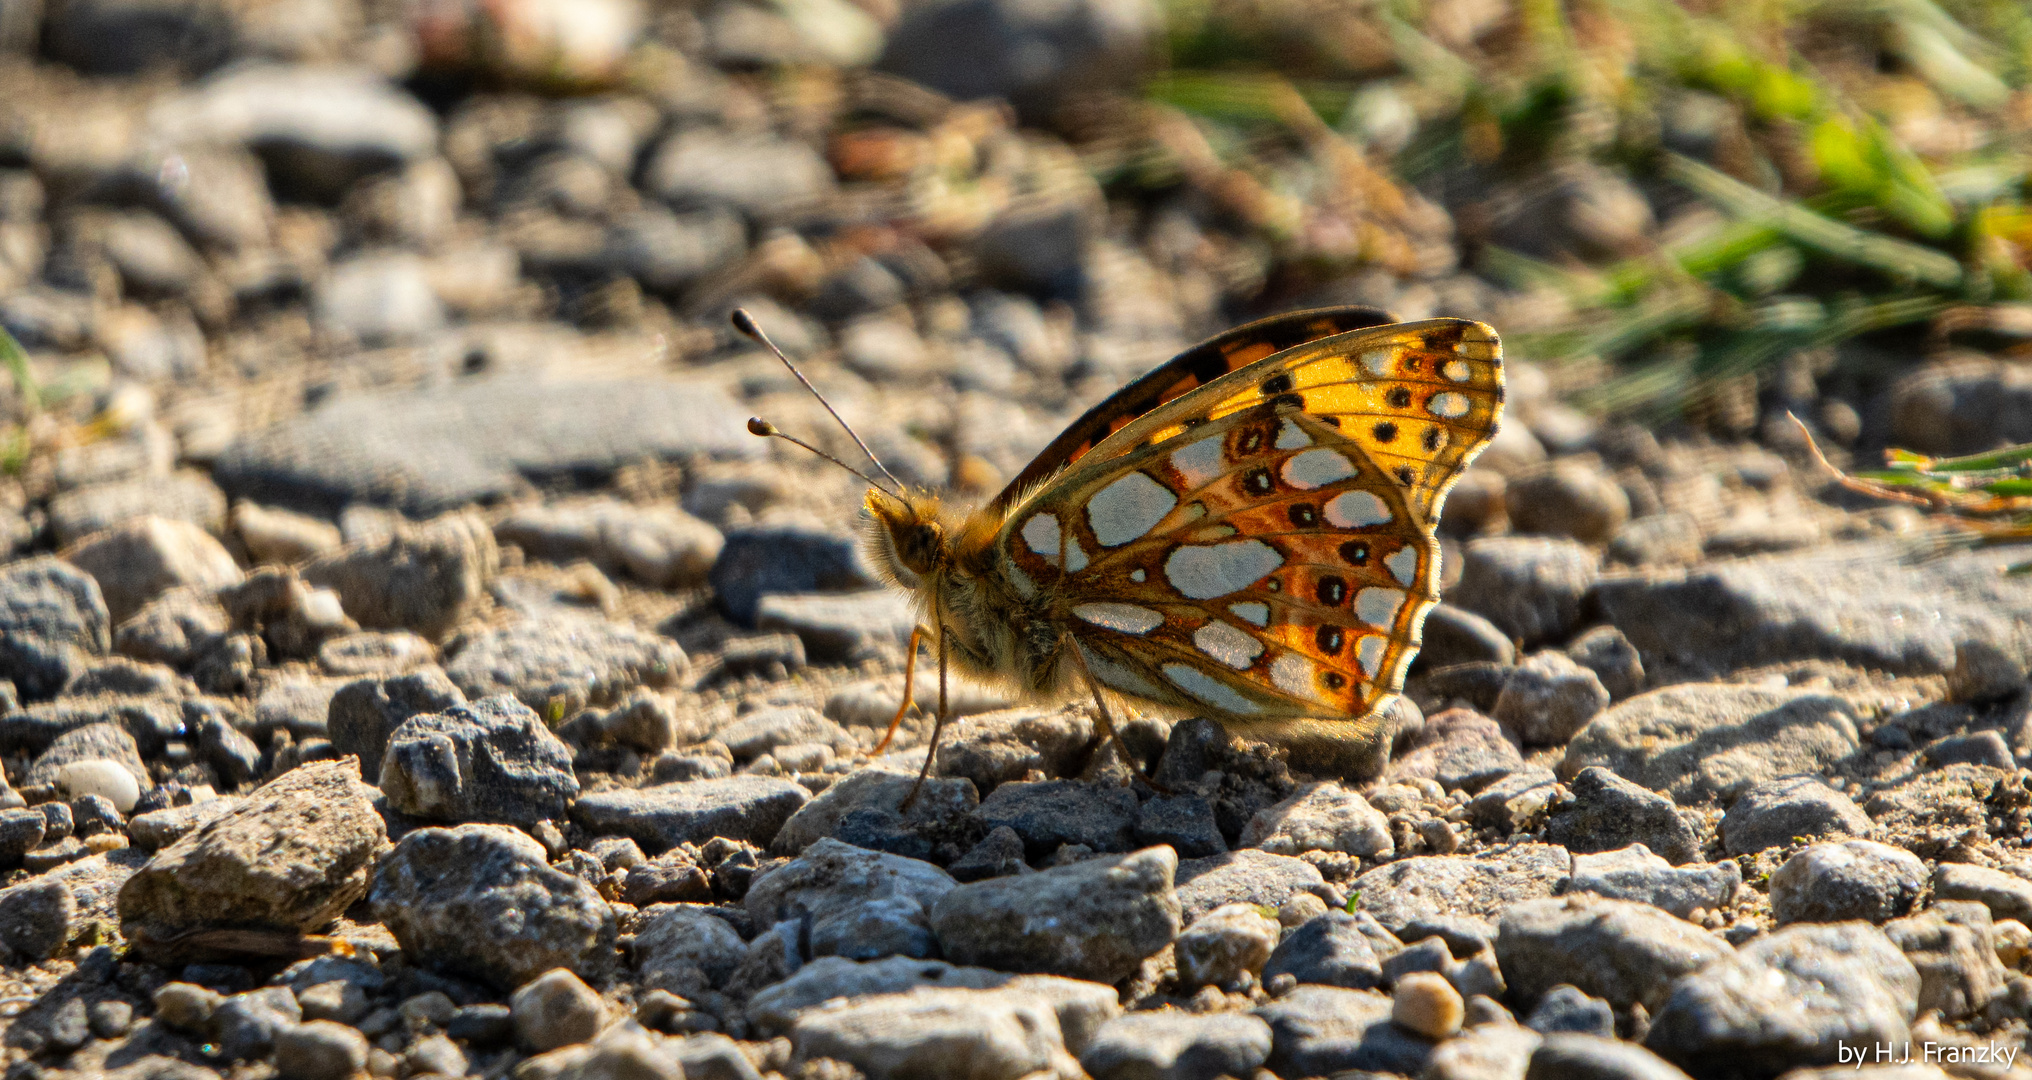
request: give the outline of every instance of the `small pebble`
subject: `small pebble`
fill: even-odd
[[[1277,916],[1280,925],[1287,928],[1294,928],[1300,926],[1325,913],[1328,909],[1324,900],[1314,894],[1301,892],[1293,894],[1279,909]]]
[[[101,758],[70,762],[57,771],[57,784],[72,799],[87,795],[96,795],[106,798],[122,814],[130,813],[139,801],[141,794],[139,783],[124,765]]]
[[[1999,961],[2009,968],[2018,969],[2032,953],[2032,931],[2017,919],[1999,919],[1993,925],[1995,948]]]
[[[1434,1040],[1447,1038],[1459,1032],[1465,1017],[1465,1006],[1460,995],[1443,975],[1432,972],[1413,972],[1399,979],[1395,988],[1392,1006],[1392,1020],[1409,1029]]]
[[[569,970],[559,968],[546,973],[524,985],[511,996],[509,1006],[518,1042],[527,1049],[539,1052],[590,1040],[600,1030],[606,1015],[605,1005],[599,995]]]
[[[369,1046],[365,1036],[353,1028],[328,1020],[313,1020],[285,1029],[277,1035],[275,1045],[275,1067],[282,1080],[344,1080],[360,1072],[368,1064]]]

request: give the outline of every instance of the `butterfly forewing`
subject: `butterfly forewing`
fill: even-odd
[[[1194,346],[1113,393],[1066,428],[989,505],[1004,509],[1053,473],[1079,460],[1107,437],[1152,410],[1236,370],[1297,345],[1367,327],[1395,323],[1394,317],[1379,308],[1348,306],[1283,313],[1236,327]]]
[[[1165,703],[1243,718],[1362,716],[1397,689],[1436,591],[1439,552],[1431,528],[1443,491],[1492,433],[1500,405],[1499,352],[1493,333],[1477,322],[1438,320],[1341,334],[1292,348],[1231,373],[1145,414],[1103,441],[1079,464],[1010,513],[998,548],[1019,591],[1049,590],[1094,677],[1115,689]]]

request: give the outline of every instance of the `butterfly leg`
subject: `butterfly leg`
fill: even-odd
[[[935,714],[933,731],[919,775],[909,792],[899,805],[899,811],[907,811],[917,796],[933,764],[948,713],[948,656],[945,627],[941,619],[936,637],[937,643],[939,678],[938,708]]]
[[[1116,751],[1135,779],[1144,783],[1161,796],[1171,794],[1169,789],[1144,772],[1142,766],[1130,752],[1120,737],[1119,729],[1101,693],[1100,687],[1087,668],[1084,658],[1075,644],[1067,641],[1067,650],[1080,665],[1082,675],[1096,706],[1098,723],[1103,730],[1102,738],[1112,743]]]
[[[913,704],[913,690],[915,661],[920,640],[929,632],[921,625],[913,628],[907,647],[905,679],[901,703],[879,743],[869,753],[871,757],[883,755],[899,729],[900,723]]]

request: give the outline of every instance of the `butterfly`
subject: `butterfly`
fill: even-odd
[[[1434,532],[1448,488],[1496,433],[1504,396],[1497,333],[1482,323],[1452,317],[1400,324],[1376,309],[1347,307],[1289,313],[1246,324],[1203,342],[1125,386],[1075,421],[988,503],[974,510],[955,509],[935,494],[869,481],[866,542],[879,573],[912,595],[925,620],[908,651],[927,633],[936,645],[941,687],[927,771],[945,720],[944,685],[949,667],[1045,701],[1092,694],[1104,734],[1115,728],[1102,690],[1176,714],[1208,716],[1230,731],[1290,748],[1293,765],[1315,773],[1372,771],[1384,752],[1380,714],[1399,689],[1438,591],[1440,549]],[[900,719],[910,707],[912,672],[908,671]],[[742,313],[735,325],[767,343]],[[754,419],[756,434],[783,434]]]

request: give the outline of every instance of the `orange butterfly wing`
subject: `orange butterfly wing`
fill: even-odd
[[[1495,431],[1501,404],[1500,346],[1489,327],[1463,320],[1434,320],[1359,330],[1302,344],[1241,368],[1124,424],[1069,470],[1011,511],[997,542],[1006,573],[1019,592],[1049,591],[1056,612],[1095,679],[1121,692],[1239,722],[1367,715],[1397,690],[1419,642],[1420,625],[1437,595],[1438,546],[1432,530],[1446,489]]]
[[[1084,456],[1103,440],[1141,416],[1223,376],[1286,349],[1323,338],[1396,321],[1388,312],[1373,307],[1349,306],[1287,312],[1248,323],[1207,339],[1117,390],[1066,428],[988,505],[992,511],[1006,508],[1042,481]]]

